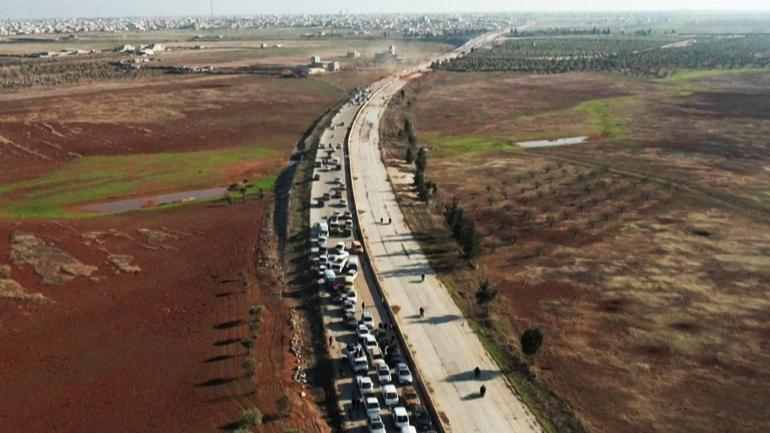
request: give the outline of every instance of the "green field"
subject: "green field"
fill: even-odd
[[[114,199],[222,185],[233,181],[224,175],[228,168],[250,160],[267,158],[274,154],[272,150],[256,146],[210,151],[147,154],[119,156],[97,156],[78,159],[63,167],[36,179],[0,186],[0,216],[8,218],[69,217],[85,215],[72,208],[83,204]],[[274,172],[257,179],[250,179],[256,188],[270,188],[275,179]]]

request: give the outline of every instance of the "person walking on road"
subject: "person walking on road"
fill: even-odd
[[[480,395],[482,398],[484,397],[486,393],[486,389],[485,385],[482,385],[480,388]]]
[[[476,379],[479,379],[481,374],[481,371],[479,367],[477,365],[474,370],[474,375]]]
[[[328,339],[329,343],[329,346],[333,346],[333,337],[331,336],[330,335]]]
[[[419,308],[419,313],[421,318],[424,318],[425,309],[422,307]]]
[[[423,272],[421,275],[421,282],[424,282],[425,280],[425,275]]]

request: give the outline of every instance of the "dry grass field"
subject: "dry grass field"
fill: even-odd
[[[291,306],[300,301],[283,297],[282,267],[274,255],[271,216],[275,202],[270,192],[302,136],[326,112],[355,89],[390,73],[391,68],[356,63],[339,73],[305,79],[243,74],[154,74],[117,78],[92,74],[84,80],[57,79],[0,93],[0,357],[2,388],[0,395],[0,430],[76,432],[233,431],[243,408],[258,407],[265,416],[259,432],[332,431],[313,389],[292,379],[297,362],[289,347],[296,335],[307,344],[312,336],[289,324]],[[296,33],[226,32],[226,47],[163,53],[155,64],[245,65],[306,63],[311,53],[338,58],[348,48],[330,41],[298,41]],[[230,205],[219,196],[205,203],[183,203],[104,217],[80,210],[81,205],[228,185],[245,180],[250,184],[249,196]],[[118,41],[97,35],[71,42],[79,49],[107,48],[124,43],[160,41],[172,46],[193,36],[188,32],[130,35]],[[0,54],[14,55],[62,48],[63,43],[0,44]],[[444,49],[438,43],[404,46],[408,56]],[[275,41],[294,38],[280,51],[256,48],[263,39]],[[384,50],[390,42],[356,41],[351,49]],[[260,364],[250,378],[242,364],[250,356]],[[110,62],[120,56],[108,54],[89,56],[88,62]],[[257,349],[247,351],[240,342],[253,336]],[[265,307],[258,320],[248,310],[257,303]],[[297,310],[299,324],[308,319]],[[303,353],[306,364],[313,354]]]
[[[770,244],[767,191],[770,187],[766,111],[761,108],[770,103],[766,88],[767,73],[689,74],[666,80],[641,80],[602,74],[530,76],[507,73],[467,74],[438,72],[411,83],[404,95],[392,103],[384,121],[384,141],[391,164],[412,172],[403,162],[405,140],[400,131],[406,116],[414,123],[418,144],[430,147],[426,177],[438,184],[438,194],[428,206],[418,202],[413,191],[401,188],[402,202],[414,228],[462,308],[477,321],[479,331],[491,341],[493,354],[501,359],[556,428],[572,425],[573,414],[588,432],[755,432],[770,429],[767,412],[770,348],[768,278]],[[455,196],[482,236],[482,253],[472,269],[461,256],[442,218],[443,205]],[[538,378],[527,380],[517,336],[533,325],[542,329],[546,340],[531,369]],[[588,135],[586,144],[526,150],[515,145],[516,141]],[[487,276],[500,293],[487,318],[473,299],[480,280]]]

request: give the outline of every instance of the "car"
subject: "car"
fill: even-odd
[[[357,327],[358,323],[358,322],[356,318],[355,313],[351,312],[345,311],[345,317],[344,319],[345,323],[352,327]]]
[[[323,200],[326,201],[330,200],[331,199],[331,195],[328,193],[324,193],[323,196]]]
[[[401,352],[400,353],[400,349],[397,348],[392,350],[388,351],[386,359],[389,365],[396,365],[404,362],[404,358]]]
[[[379,382],[382,385],[390,383],[392,381],[392,377],[390,372],[390,368],[384,360],[379,360],[375,363],[375,367],[377,374]]]
[[[353,289],[351,289],[347,291],[344,296],[345,298],[345,300],[349,300],[354,303],[357,303],[357,294],[355,290]]]
[[[397,364],[396,369],[397,374],[398,382],[403,385],[410,384],[410,386],[413,382],[412,374],[408,367],[405,363],[402,362]]]
[[[374,318],[371,312],[365,311],[362,314],[361,318],[361,322],[367,326],[370,330],[374,329],[375,322],[374,324]]]
[[[352,244],[351,249],[354,254],[363,254],[363,248],[361,242],[357,241],[353,241]]]
[[[318,198],[317,201],[317,206],[320,207],[324,207],[325,205],[325,200],[322,198]]]
[[[342,144],[340,143],[339,142],[336,146],[337,149],[342,149]]]
[[[345,347],[344,351],[347,358],[355,357],[358,352],[362,349],[361,345],[357,343],[352,344],[348,343]]]
[[[316,181],[320,180],[320,174],[318,173],[314,173],[313,178],[314,181]]]
[[[412,407],[411,414],[411,421],[418,431],[425,432],[429,430],[433,427],[431,419],[429,414],[426,408],[422,405],[417,405]]]
[[[385,425],[381,417],[379,415],[376,417],[370,417],[368,420],[368,427],[369,433],[386,433]]]
[[[347,300],[343,302],[343,310],[345,314],[353,314],[355,317],[355,304]]]
[[[374,386],[370,378],[366,376],[357,376],[356,379],[359,394],[361,397],[374,396]]]
[[[407,412],[405,408],[401,406],[396,406],[393,410],[393,417],[396,428],[400,429],[400,428],[410,425],[408,416]]]
[[[388,385],[383,386],[383,396],[385,405],[389,407],[393,407],[399,403],[399,399],[395,385],[391,384],[386,384]]]
[[[372,352],[375,348],[380,349],[376,339],[374,335],[369,333],[359,337],[361,339],[365,350],[371,355]],[[360,323],[359,326],[362,326]],[[367,325],[363,325],[365,327]],[[367,327],[367,331],[369,331],[368,329]]]
[[[320,149],[324,149],[326,148],[326,144],[324,143],[319,143],[319,147]]]
[[[421,404],[420,399],[416,391],[413,386],[409,385],[410,386],[405,386],[402,390],[402,399],[406,407],[410,407],[410,408]]]
[[[367,352],[368,355],[372,363],[373,364],[374,364],[380,361],[384,361],[384,357],[379,345],[370,348]]]
[[[327,238],[323,237],[319,237],[318,242],[319,248],[326,248],[327,242]]]
[[[365,406],[367,415],[369,418],[378,417],[380,416],[380,405],[378,399],[374,396],[370,396],[365,399]]]
[[[354,358],[350,361],[351,366],[355,373],[363,373],[363,374],[367,373],[369,369],[369,365],[365,355],[361,355]]]
[[[356,333],[358,338],[361,340],[365,339],[366,337],[371,335],[370,332],[369,328],[365,325],[363,324],[359,324],[356,329]]]
[[[415,427],[411,425],[405,425],[407,426],[402,426],[399,432],[400,433],[417,433],[417,431]]]
[[[339,177],[335,177],[334,181],[332,182],[335,184],[340,184],[341,182],[341,178]]]
[[[342,207],[347,207],[347,200],[345,198],[341,198],[339,201],[339,206]]]
[[[340,253],[345,252],[345,243],[343,242],[337,242],[335,245],[335,249],[336,253]]]

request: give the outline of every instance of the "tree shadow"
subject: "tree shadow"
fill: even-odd
[[[241,339],[235,338],[229,338],[231,339],[226,339],[217,341],[212,344],[215,346],[224,346],[236,343],[240,341],[241,341]]]
[[[238,320],[234,320],[221,323],[213,326],[212,329],[220,329],[220,330],[233,328],[239,326],[244,323],[243,320],[237,319]]]
[[[238,378],[215,378],[204,382],[199,383],[194,385],[196,388],[201,387],[210,387],[222,385],[235,381]]]
[[[226,360],[234,358],[234,355],[230,354],[226,354],[224,355],[220,355],[209,358],[200,362],[204,363],[212,363]]]

